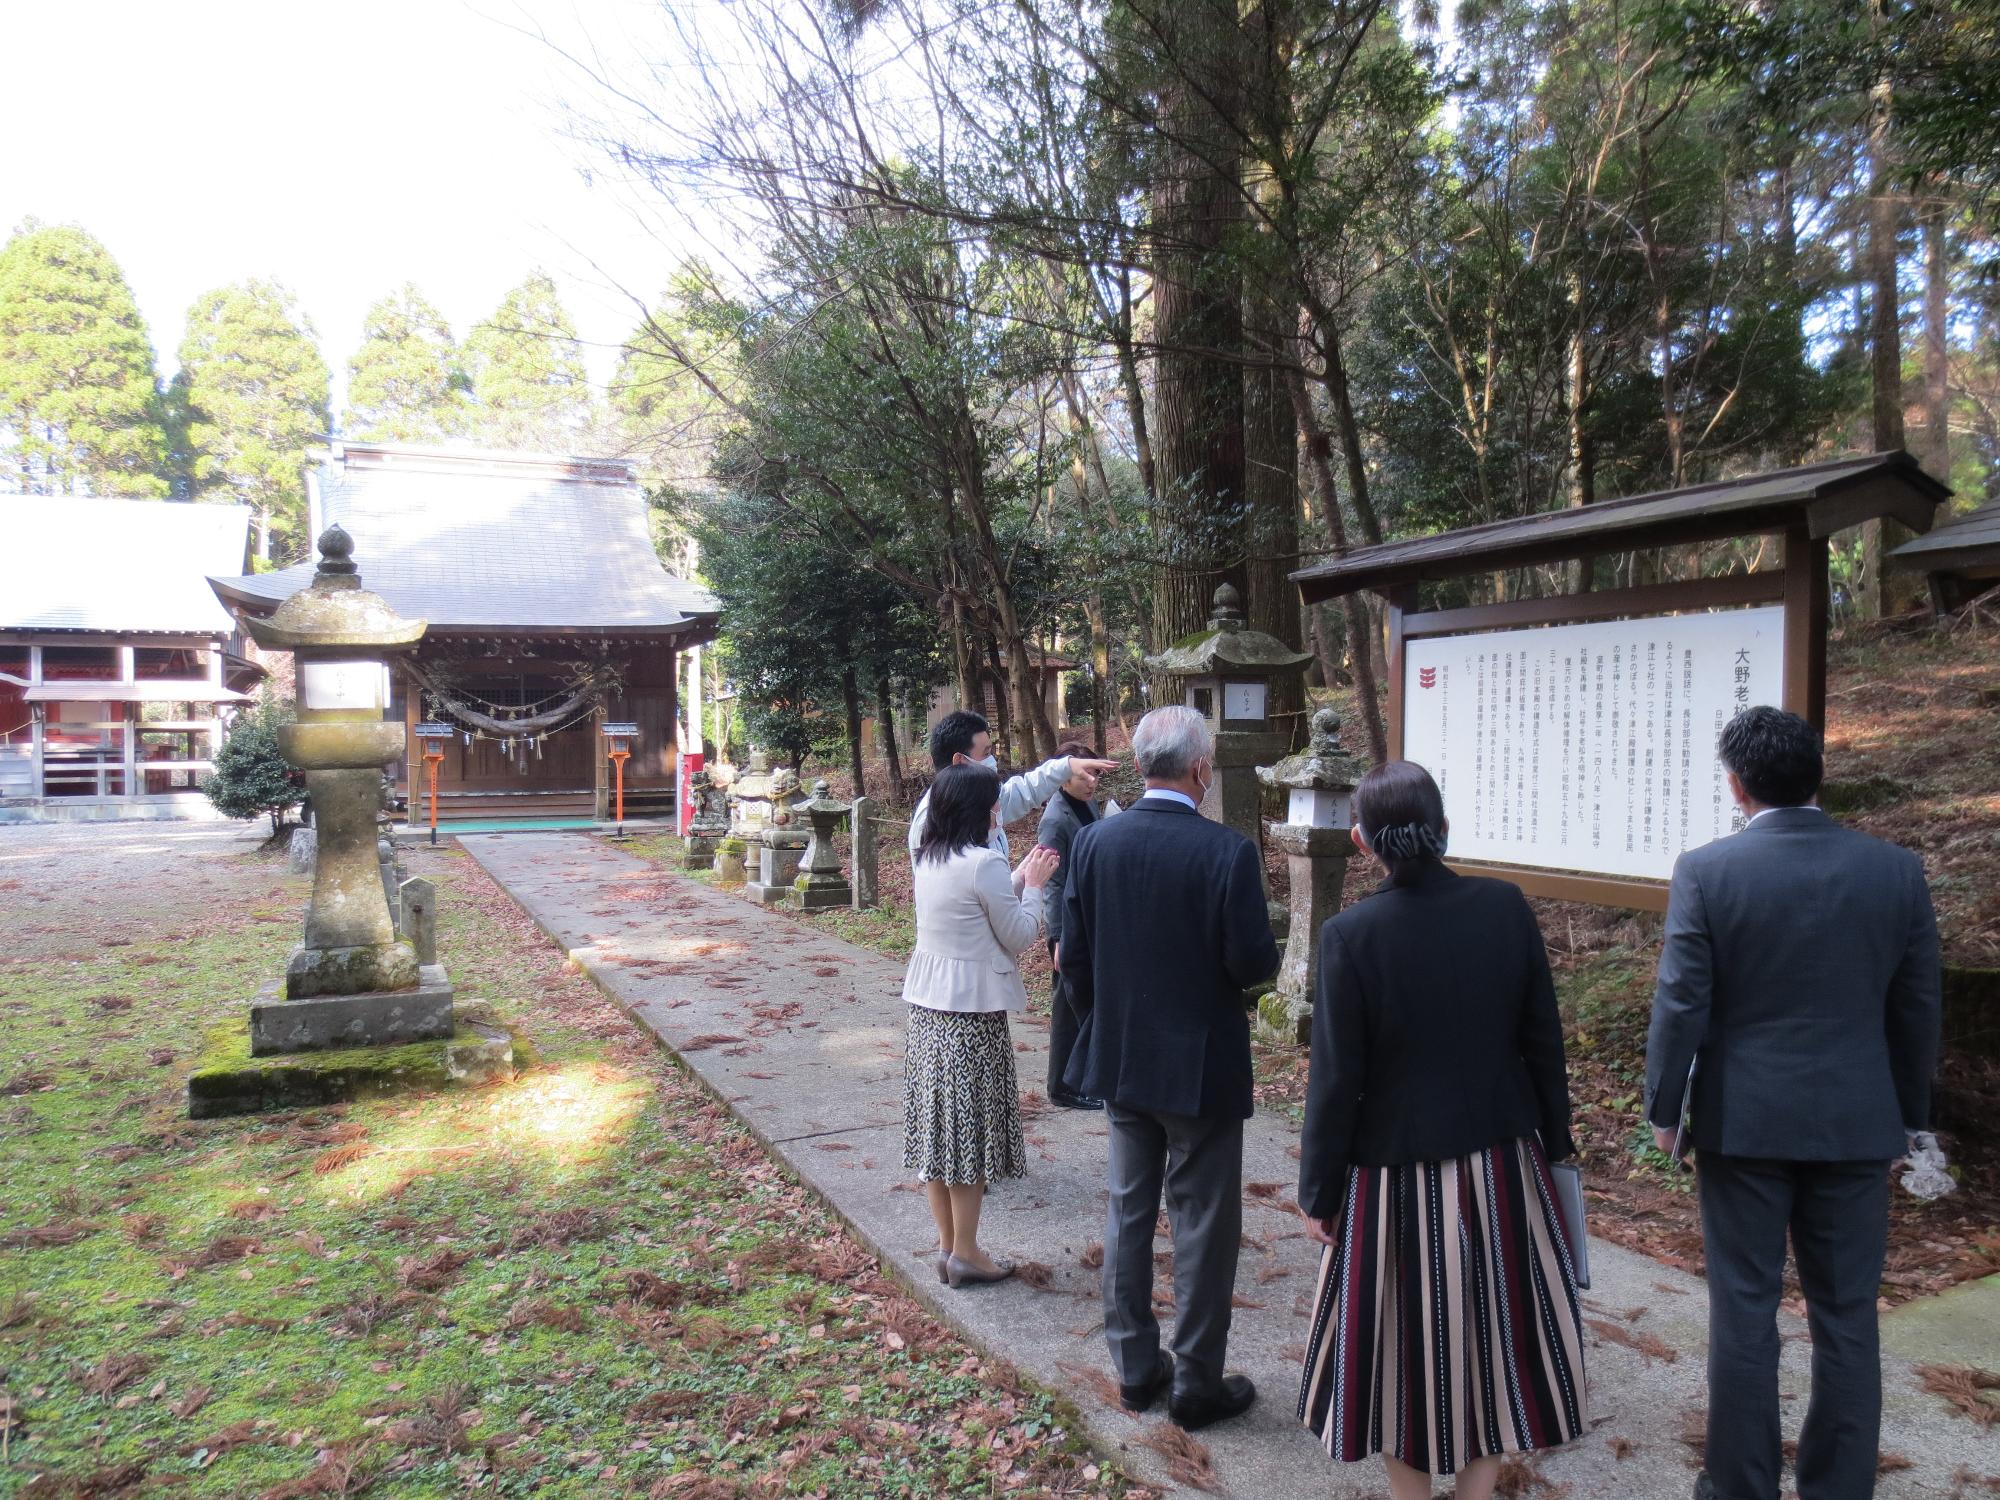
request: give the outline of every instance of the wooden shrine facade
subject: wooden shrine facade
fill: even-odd
[[[1947,490],[1900,450],[1606,502],[1355,550],[1292,575],[1308,604],[1365,589],[1385,600],[1388,641],[1387,726],[1389,755],[1423,760],[1445,789],[1455,868],[1509,879],[1533,895],[1663,911],[1673,856],[1730,830],[1732,813],[1714,757],[1714,735],[1729,714],[1758,701],[1776,703],[1824,728],[1829,538],[1837,531],[1885,516],[1925,532]],[[1777,568],[1642,586],[1454,607],[1426,605],[1424,586],[1614,554],[1758,537],[1776,538],[1782,560]]]
[[[679,653],[714,638],[719,612],[712,595],[665,570],[652,544],[644,495],[633,467],[624,461],[380,444],[338,444],[308,476],[312,531],[336,521],[350,534],[364,586],[429,627],[417,648],[391,669],[386,715],[405,724],[405,756],[393,770],[414,822],[428,816],[419,724],[449,725],[438,778],[439,821],[603,818],[609,816],[609,781],[600,726],[608,720],[637,723],[640,733],[625,771],[628,817],[670,813],[678,764]],[[311,575],[304,565],[281,573],[210,580],[233,610],[267,613]]]
[[[251,699],[264,673],[241,653],[235,623],[206,589],[205,573],[242,564],[249,522],[246,507],[61,495],[0,495],[0,822],[217,817],[201,788],[211,771],[228,716]]]

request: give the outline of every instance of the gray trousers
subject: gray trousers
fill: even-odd
[[[1223,1375],[1242,1225],[1242,1121],[1135,1112],[1110,1105],[1106,1111],[1109,1124],[1109,1199],[1102,1282],[1107,1344],[1121,1383],[1139,1386],[1157,1373],[1160,1357],[1160,1329],[1153,1308],[1155,1230],[1163,1193],[1173,1237],[1175,1312],[1175,1390],[1203,1396],[1219,1388]]]
[[[1776,1324],[1789,1231],[1807,1307],[1812,1346],[1812,1384],[1794,1472],[1799,1500],[1867,1500],[1875,1492],[1881,1401],[1877,1298],[1887,1249],[1887,1162],[1786,1162],[1703,1153],[1696,1159],[1710,1302],[1709,1392],[1706,1470],[1721,1500],[1776,1500],[1780,1493],[1779,1340]]]

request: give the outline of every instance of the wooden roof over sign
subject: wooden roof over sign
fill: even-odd
[[[1375,590],[1620,551],[1680,545],[1782,531],[1801,526],[1819,538],[1867,520],[1890,516],[1919,531],[1929,531],[1936,505],[1950,495],[1950,489],[1925,473],[1908,452],[1897,450],[1724,481],[1604,501],[1585,507],[1547,512],[1363,548],[1292,573],[1307,603],[1366,589]]]

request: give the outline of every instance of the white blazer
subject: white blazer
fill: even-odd
[[[909,1003],[936,1010],[971,1013],[1024,1010],[1027,997],[1016,959],[1039,939],[1043,930],[1041,892],[1017,889],[1005,858],[987,845],[961,850],[942,862],[919,860],[914,864],[914,892],[918,937],[905,974],[904,997]]]

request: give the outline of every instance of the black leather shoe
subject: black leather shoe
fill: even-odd
[[[1170,1361],[1162,1359],[1151,1379],[1138,1385],[1120,1384],[1120,1404],[1126,1412],[1141,1413],[1150,1410],[1161,1396],[1167,1392],[1171,1384],[1172,1366]]]
[[[1210,1392],[1198,1394],[1176,1390],[1169,1397],[1168,1414],[1171,1421],[1186,1431],[1195,1431],[1242,1414],[1255,1402],[1256,1394],[1253,1383],[1246,1376],[1231,1374],[1224,1376],[1218,1388]]]
[[[1104,1109],[1104,1101],[1096,1098],[1064,1092],[1049,1094],[1050,1103],[1057,1107],[1068,1109],[1090,1111],[1100,1111]]]

